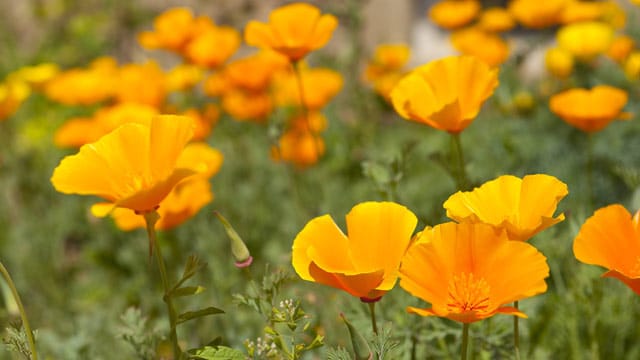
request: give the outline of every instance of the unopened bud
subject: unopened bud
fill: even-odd
[[[346,325],[348,329],[352,344],[356,360],[373,360],[373,354],[370,349],[368,344],[364,338],[351,323],[347,320],[345,316],[341,312],[340,316]]]
[[[231,243],[231,251],[235,260],[236,267],[242,268],[250,266],[253,260],[252,256],[250,254],[249,250],[242,239],[230,224],[221,214],[214,210],[214,214],[223,225]]]

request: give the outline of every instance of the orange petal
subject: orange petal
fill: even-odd
[[[611,270],[602,275],[602,277],[614,278],[619,280],[633,290],[636,294],[640,295],[640,278],[631,278],[615,270]]]
[[[309,273],[313,281],[339,289],[343,290],[356,297],[367,297],[371,291],[379,286],[383,279],[384,271],[380,270],[349,275],[338,273],[333,273],[325,271],[312,262],[309,267]]]
[[[251,20],[247,25],[245,29],[245,41],[248,45],[263,48],[273,48],[277,42],[271,29],[268,25],[254,20]]]
[[[187,116],[173,115],[159,115],[153,118],[150,129],[150,142],[149,159],[151,175],[154,179],[165,179],[170,175],[174,168],[178,158],[186,145],[192,137],[195,125],[193,119]]]

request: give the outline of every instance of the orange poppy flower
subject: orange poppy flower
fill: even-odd
[[[604,9],[601,2],[574,0],[568,0],[564,8],[560,17],[561,23],[566,24],[584,21],[590,21],[597,20],[602,17]]]
[[[88,68],[84,69],[78,68],[61,72],[51,79],[45,84],[44,91],[47,97],[57,102],[68,105],[89,105],[106,100],[113,96],[116,82],[113,80],[117,77],[118,71],[118,67],[116,61],[111,58],[101,58],[93,61]]]
[[[199,82],[203,79],[203,69],[198,66],[190,64],[179,64],[168,71],[165,76],[165,86],[166,90],[171,92],[176,91],[183,91],[191,89]]]
[[[126,123],[93,143],[82,146],[77,154],[65,157],[55,169],[51,181],[57,191],[68,194],[95,195],[107,200],[110,204],[107,210],[117,207],[123,207],[139,212],[153,211],[169,193],[177,183],[194,173],[192,169],[176,167],[176,162],[193,133],[193,122],[189,117],[166,115],[160,115],[153,118],[148,126],[137,123]]]
[[[190,143],[184,149],[177,161],[176,167],[194,170],[195,175],[177,184],[169,194],[160,203],[157,211],[160,218],[156,223],[156,229],[166,230],[177,226],[193,216],[203,207],[213,200],[209,178],[218,172],[223,160],[222,154],[205,143]],[[137,228],[143,228],[147,225],[143,217],[129,209],[117,208],[110,212],[120,230],[128,231]],[[105,212],[101,209],[102,204],[96,204],[91,210],[98,215]]]
[[[150,49],[164,49],[179,52],[187,43],[191,39],[193,32],[193,25],[195,20],[193,14],[190,9],[179,7],[177,8],[172,8],[164,12],[155,18],[154,23],[154,31],[146,31],[139,34],[138,39],[139,43],[144,47]]]
[[[612,59],[618,63],[623,64],[624,62],[634,49],[635,45],[635,42],[633,38],[627,35],[621,35],[614,38],[611,45],[607,51],[607,55]]]
[[[563,26],[557,33],[557,41],[559,46],[574,55],[575,57],[584,61],[590,61],[598,55],[606,53],[613,41],[614,35],[613,27],[603,22],[589,21],[571,24]]]
[[[428,12],[428,17],[437,25],[446,29],[453,29],[461,27],[469,23],[480,13],[481,5],[479,1],[475,0],[442,0],[431,7]]]
[[[640,295],[640,212],[636,212],[633,216],[621,205],[615,204],[597,210],[594,215],[587,219],[581,228],[573,243],[573,251],[576,258],[583,263],[601,266],[609,270],[601,276],[616,278],[632,289],[636,294]]]
[[[167,94],[167,85],[164,72],[155,61],[148,61],[142,64],[128,64],[121,67],[118,72],[117,79],[117,86],[114,87],[115,97],[120,102],[132,102],[159,107],[164,101]]]
[[[330,14],[321,15],[320,10],[312,5],[304,3],[293,3],[278,8],[272,11],[267,24],[256,21],[250,21],[247,25],[245,31],[245,40],[248,45],[274,50],[288,57],[290,61],[298,61],[308,53],[324,46],[329,40],[338,23],[337,18]]]
[[[498,35],[494,33],[490,33],[478,27],[472,27],[456,31],[451,36],[451,42],[456,50],[463,54],[475,56],[491,66],[498,66],[506,61],[510,53],[508,44]],[[477,45],[482,43],[482,47]]]
[[[251,91],[266,91],[270,85],[274,76],[283,71],[289,69],[289,64],[287,58],[273,51],[260,51],[247,57],[231,62],[225,66],[223,73],[224,81],[226,81],[228,87],[236,88],[240,88]],[[251,77],[246,75],[251,73]]]
[[[465,129],[476,117],[484,101],[491,95],[498,84],[498,69],[492,69],[485,63],[474,56],[453,56],[434,61],[419,67],[400,80],[391,93],[391,97],[394,108],[403,118],[426,124],[435,128],[453,133],[458,133]]]
[[[525,314],[515,308],[503,305],[545,292],[547,288],[545,279],[550,274],[546,258],[531,245],[523,242],[509,241],[504,232],[495,232],[492,227],[482,224],[467,224],[445,223],[422,231],[415,243],[411,245],[404,257],[400,269],[400,286],[413,295],[431,304],[431,308],[408,307],[406,311],[423,316],[434,316],[445,317],[458,322],[470,323],[487,318],[499,313],[513,315],[526,318]]]
[[[184,50],[184,56],[192,63],[201,66],[211,68],[216,68],[220,66],[236,52],[241,42],[241,37],[237,30],[231,27],[225,26],[220,26],[210,23],[211,24],[197,34],[189,41]]]
[[[539,29],[553,26],[559,23],[565,6],[568,0],[547,0],[543,1],[535,0],[513,0],[509,2],[508,10],[519,23],[526,27],[534,29]]]
[[[302,130],[293,128],[283,133],[278,140],[278,145],[271,148],[271,158],[277,161],[283,161],[292,163],[299,168],[304,168],[316,164],[325,152],[325,147],[323,139],[317,134],[306,129]]]
[[[511,175],[504,175],[487,182],[472,191],[455,193],[446,200],[443,206],[447,211],[447,217],[461,223],[483,223],[491,226],[498,230],[505,230],[511,240],[526,241],[542,230],[564,220],[564,214],[553,217],[559,201],[569,193],[566,185],[553,176],[542,174],[524,176],[522,179]]]
[[[396,72],[400,70],[405,66],[409,59],[411,50],[410,47],[405,44],[381,44],[376,47],[372,58],[368,63],[365,69],[364,76],[368,81],[373,81],[392,72]]]
[[[376,301],[395,285],[401,260],[409,244],[417,222],[416,216],[404,206],[391,202],[364,202],[353,207],[346,217],[348,236],[341,231],[329,215],[317,217],[308,222],[295,239],[293,244],[292,263],[295,270],[302,279],[319,283],[343,290],[365,301]]]
[[[267,92],[252,92],[240,90],[233,90],[225,93],[222,99],[222,106],[223,110],[233,117],[235,120],[242,121],[248,120],[262,123],[266,121],[268,116],[273,109],[273,103],[271,98]]]
[[[585,132],[594,132],[599,131],[606,127],[610,122],[616,119],[628,119],[628,114],[622,112],[623,107],[626,105],[628,97],[626,91],[607,85],[598,85],[589,90],[580,88],[570,89],[552,96],[550,100],[550,107],[553,112],[569,124]]]
[[[3,120],[14,114],[19,108],[22,103],[28,98],[31,93],[31,90],[27,83],[22,81],[9,81],[4,83],[0,83],[0,120]]]

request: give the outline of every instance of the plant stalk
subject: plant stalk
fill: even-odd
[[[461,142],[459,133],[450,133],[451,137],[451,155],[450,162],[451,172],[456,182],[457,190],[462,191],[469,190],[469,182],[468,177],[466,173],[464,156]]]
[[[2,276],[11,290],[14,299],[18,307],[20,314],[25,333],[27,338],[32,360],[38,360],[34,336],[29,323],[26,312],[16,287],[10,275],[4,265],[0,261],[0,272]]]
[[[461,358],[462,360],[466,360],[467,358],[468,339],[469,337],[469,324],[467,323],[463,323],[462,335],[461,354]]]

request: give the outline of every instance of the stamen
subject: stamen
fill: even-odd
[[[447,303],[448,310],[455,313],[474,312],[479,312],[486,311],[490,303],[489,297],[490,293],[490,288],[486,281],[482,278],[478,278],[474,277],[473,273],[462,273],[453,276],[448,285],[448,290],[449,300]]]

